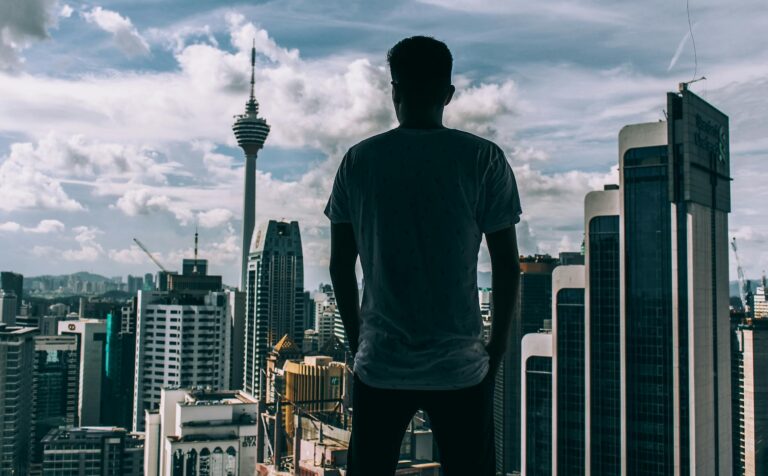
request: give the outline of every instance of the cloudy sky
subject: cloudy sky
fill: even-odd
[[[679,82],[706,75],[691,88],[730,116],[733,187],[732,236],[737,236],[747,277],[757,277],[768,264],[765,176],[768,172],[768,41],[764,30],[768,17],[764,1],[690,0],[691,39],[685,0],[642,1],[398,0],[337,1],[287,0],[242,3],[187,1],[127,0],[92,3],[58,0],[0,0],[0,267],[31,275],[90,271],[112,276],[156,271],[131,238],[140,238],[168,268],[179,268],[182,256],[191,256],[195,223],[200,224],[201,256],[210,260],[210,270],[237,284],[243,161],[231,132],[232,116],[243,111],[248,89],[250,44],[255,38],[257,51],[256,94],[272,130],[257,165],[257,222],[269,219],[299,220],[302,232],[308,289],[327,279],[329,227],[322,212],[338,162],[346,148],[367,136],[394,126],[385,56],[388,48],[403,37],[424,33],[445,41],[454,52],[457,95],[446,111],[446,125],[487,136],[502,146],[518,178],[524,213],[518,232],[523,253],[577,250],[582,240],[583,196],[589,191],[616,182],[617,134],[622,125],[664,118],[665,92],[675,90]],[[481,270],[488,267],[487,253],[481,252]]]

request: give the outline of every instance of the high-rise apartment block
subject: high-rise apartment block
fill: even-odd
[[[20,315],[23,295],[23,275],[9,271],[2,271],[0,274],[0,290],[4,291],[8,293],[13,293],[16,297],[16,314]]]
[[[64,426],[71,427],[77,425],[78,419],[80,360],[77,336],[71,335],[51,336],[34,336],[33,390],[32,395],[32,450],[31,455],[32,467],[36,472],[42,462],[43,453],[42,440],[52,429]]]
[[[259,398],[262,394],[262,387],[268,352],[286,333],[300,349],[303,343],[305,301],[303,271],[303,258],[299,226],[297,222],[279,222],[271,219],[254,237],[248,264],[246,306],[244,384],[245,391]]]
[[[34,337],[37,331],[35,328],[16,327],[0,323],[0,474],[17,475],[27,474],[29,469],[29,458],[32,429],[32,402],[34,355]]]
[[[59,322],[59,335],[66,336],[70,335],[76,337],[79,359],[78,419],[77,426],[98,426],[102,424],[102,397],[104,374],[104,357],[106,342],[106,324],[104,320],[90,319],[78,319],[76,320],[67,320]]]
[[[738,324],[735,329],[736,341],[733,350],[733,359],[736,364],[734,375],[734,420],[733,424],[734,438],[734,476],[754,476],[768,474],[768,319],[749,319]]]
[[[139,291],[138,297],[134,392],[133,401],[133,431],[143,431],[145,411],[159,408],[161,397],[161,389],[169,387],[205,387],[217,390],[228,388],[230,383],[230,367],[229,363],[232,327],[229,317],[229,298],[226,292],[207,292]]]

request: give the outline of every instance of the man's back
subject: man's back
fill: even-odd
[[[482,337],[482,327],[477,294],[477,258],[482,235],[510,226],[519,220],[520,207],[514,178],[501,150],[492,142],[462,131],[444,128],[421,129],[400,127],[365,140],[350,149],[340,166],[326,213],[335,222],[351,222],[363,269],[365,284],[360,317],[360,346],[355,358],[355,371],[363,382],[376,387],[414,389],[444,389],[468,387],[481,381],[488,368],[488,358]]]

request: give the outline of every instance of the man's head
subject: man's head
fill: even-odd
[[[432,109],[436,107],[441,108],[449,102],[455,89],[451,84],[452,55],[447,46],[442,42],[431,37],[421,36],[414,36],[400,41],[389,50],[387,57],[391,72],[393,88],[393,99],[397,108],[399,103],[406,103],[410,109]]]

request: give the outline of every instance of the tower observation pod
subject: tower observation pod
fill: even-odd
[[[235,121],[233,125],[233,131],[239,146],[243,149],[245,156],[245,173],[244,186],[243,229],[240,290],[244,290],[246,282],[247,263],[255,222],[256,182],[256,161],[258,151],[262,148],[271,128],[264,119],[258,116],[259,106],[254,94],[255,50],[255,44],[251,52],[251,67],[250,96],[247,102],[244,114],[235,116]]]

